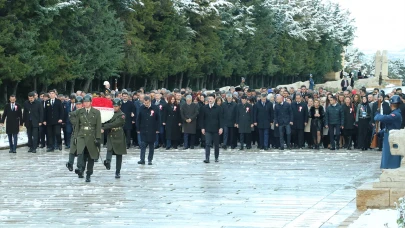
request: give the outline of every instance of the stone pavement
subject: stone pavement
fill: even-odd
[[[220,151],[220,163],[203,164],[204,150],[172,151],[159,150],[155,152],[154,166],[138,166],[139,150],[131,149],[124,159],[123,169],[119,180],[114,179],[115,158],[113,158],[112,169],[107,172],[101,162],[95,163],[95,170],[91,183],[86,183],[64,167],[69,155],[67,151],[48,153],[41,149],[37,154],[27,153],[27,147],[17,149],[17,154],[9,154],[7,150],[0,151],[1,166],[0,193],[1,198],[0,219],[0,227],[61,227],[65,225],[75,227],[280,227],[337,227],[356,211],[355,199],[357,186],[376,179],[379,175],[380,152],[372,151],[311,151],[307,150],[291,151]],[[105,159],[105,148],[101,156]]]

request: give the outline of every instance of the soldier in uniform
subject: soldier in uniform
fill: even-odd
[[[74,172],[79,175],[79,178],[83,174],[85,167],[87,167],[86,182],[90,182],[92,180],[90,178],[93,173],[94,161],[99,158],[100,147],[101,137],[101,115],[99,110],[92,108],[91,104],[93,98],[89,95],[84,95],[83,102],[84,108],[77,110],[77,121],[75,129],[75,135],[77,139],[78,167]]]
[[[384,134],[383,144],[383,148],[381,164],[381,169],[395,169],[400,167],[401,163],[401,156],[397,155],[391,155],[389,141],[389,131],[395,129],[400,129],[402,120],[401,112],[399,108],[401,101],[400,97],[397,95],[393,95],[390,100],[390,107],[392,112],[388,115],[384,115],[380,114],[380,107],[378,107],[377,113],[374,119],[375,121],[379,121],[385,124],[385,129],[381,130]]]
[[[126,143],[126,139],[125,139],[123,127],[125,123],[126,116],[121,110],[122,101],[118,98],[113,99],[114,113],[112,119],[102,125],[102,133],[105,130],[110,130],[107,137],[107,155],[104,164],[107,170],[110,170],[111,164],[112,154],[116,155],[116,169],[115,178],[120,178],[120,172],[122,164],[122,155],[127,153],[126,146],[125,148]]]
[[[81,96],[77,96],[75,99],[76,110],[71,112],[69,112],[69,119],[71,123],[72,127],[71,143],[69,156],[69,160],[66,164],[66,168],[67,167],[69,171],[73,171],[73,167],[74,161],[75,156],[77,156],[77,138],[75,134],[75,129],[77,126],[77,111],[83,107],[82,101],[83,103],[83,99]],[[83,174],[78,177],[83,178]]]

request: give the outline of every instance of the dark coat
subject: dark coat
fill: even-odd
[[[69,100],[69,102],[66,102],[64,106],[64,118],[63,123],[65,123],[66,127],[72,127],[72,125],[70,121],[69,114],[71,112],[76,110],[76,108],[75,103],[73,109],[72,108],[72,104]]]
[[[267,100],[264,106],[263,105],[261,101],[259,101],[254,105],[253,110],[254,108],[254,123],[257,123],[257,128],[262,129],[268,129],[272,126],[269,125],[274,121],[274,117],[273,104]]]
[[[156,100],[154,99],[151,104],[157,107],[157,108],[159,112],[160,122],[163,123],[162,118],[164,114],[167,104],[167,102],[163,99],[159,99],[161,100],[157,103],[156,104]]]
[[[19,127],[23,125],[22,110],[21,104],[15,103],[15,107],[13,111],[11,108],[11,104],[9,103],[4,107],[4,111],[0,123],[6,123],[6,133],[9,134],[18,134],[19,132]]]
[[[182,123],[180,107],[179,105],[169,104],[168,104],[164,110],[162,118],[162,124],[165,123],[165,127],[166,137],[167,140],[180,140],[181,138],[181,126],[178,125]]]
[[[78,111],[76,108],[76,110],[69,113],[69,122],[71,123],[72,127],[71,141],[70,148],[70,153],[73,154],[77,154],[77,131],[75,130],[77,126],[78,121],[78,117],[77,115]]]
[[[345,86],[344,87],[345,83],[346,81],[346,86],[347,88],[350,84],[350,83],[347,79],[343,79],[341,82],[341,87],[344,88]]]
[[[322,106],[319,106],[319,115],[320,115],[319,117],[315,117],[316,108],[313,106],[312,106],[309,112],[310,117],[309,115],[309,117],[313,120],[318,118],[318,120],[319,118],[322,122],[325,114],[324,109]]]
[[[58,121],[58,120],[62,120],[63,122],[64,116],[64,108],[62,103],[59,99],[55,99],[53,106],[51,104],[51,99],[50,99],[45,102],[44,118],[44,123],[45,121],[47,125],[55,125],[59,124]]]
[[[293,115],[293,122],[292,129],[303,130],[305,127],[305,123],[308,123],[308,114],[309,116],[308,108],[307,104],[305,102],[301,102],[298,104],[297,102],[293,102],[291,105],[291,107]]]
[[[136,122],[136,108],[133,102],[128,101],[124,103],[124,101],[122,101],[121,110],[125,115],[125,123],[123,127],[124,130],[131,130],[132,128],[132,121]],[[133,117],[132,118],[132,113],[135,116]]]
[[[353,105],[349,107],[347,105],[343,105],[344,122],[344,129],[349,129],[347,130],[353,129],[356,121],[356,110],[354,106],[355,105]]]
[[[342,107],[338,104],[334,105],[336,106],[330,105],[328,106],[325,113],[325,125],[336,125],[343,126],[344,124],[344,117]]]
[[[137,130],[138,131],[140,132],[142,141],[148,143],[152,143],[156,141],[156,132],[159,131],[160,123],[160,118],[158,108],[153,105],[148,108],[145,106],[141,106],[141,107],[138,114],[136,122]]]
[[[191,105],[184,104],[181,108],[181,115],[183,122],[183,129],[184,133],[189,134],[196,134],[197,126],[197,119],[199,112],[199,105],[198,105],[194,103],[189,104]],[[187,119],[191,119],[191,122],[189,123],[186,122]]]
[[[241,133],[251,133],[252,129],[251,125],[253,124],[253,107],[251,104],[245,103],[247,104],[238,104],[237,108],[236,109],[236,122],[238,125],[238,132]]]
[[[201,129],[205,129],[206,132],[214,133],[218,132],[220,128],[223,128],[223,111],[221,107],[214,104],[212,108],[209,107],[209,105],[206,105],[201,108],[200,117],[199,115]]]
[[[228,103],[226,100],[221,106],[223,110],[223,113],[224,127],[234,127],[236,123],[236,112],[237,104],[234,102]]]
[[[102,129],[105,130],[110,130],[108,131],[107,142],[107,151],[109,152],[113,152],[113,154],[120,155],[127,154],[126,144],[126,138],[124,134],[123,127],[125,123],[126,116],[123,112],[119,110],[119,111],[114,113],[113,117],[107,122],[103,124],[102,125]]]
[[[23,120],[26,127],[28,126],[31,127],[39,127],[39,123],[43,124],[43,109],[40,101],[35,100],[35,101],[31,103],[28,100],[24,102]]]
[[[285,126],[290,124],[290,122],[293,122],[293,113],[291,107],[291,105],[287,102],[283,102],[283,104],[281,104],[277,103],[275,107],[274,116],[274,123],[279,125],[280,126]]]

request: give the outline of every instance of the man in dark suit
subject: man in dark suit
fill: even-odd
[[[64,109],[62,103],[59,99],[56,99],[56,94],[55,90],[50,90],[49,93],[50,99],[45,102],[44,121],[43,125],[46,125],[48,138],[47,136],[47,140],[48,146],[47,152],[53,152],[55,148],[54,147],[54,137],[52,136],[56,136],[56,141],[59,148],[57,149],[62,150],[61,133],[61,125],[63,121],[64,113]]]
[[[129,149],[131,144],[131,138],[132,124],[134,124],[136,119],[136,108],[133,102],[128,101],[129,96],[127,92],[123,92],[125,93],[122,93],[122,101],[121,110],[125,115],[125,123],[123,127],[124,133],[126,137],[126,145],[127,149]]]
[[[35,96],[34,92],[30,92],[28,95],[28,99],[24,104],[23,119],[25,126],[27,130],[28,141],[28,145],[29,149],[28,152],[36,153],[36,151],[38,144],[38,140],[39,128],[41,127],[43,120],[43,108],[40,101],[36,100],[35,101]]]
[[[70,113],[76,110],[76,96],[77,95],[74,94],[70,95],[70,99],[69,101],[65,103],[64,108],[64,122],[63,120],[65,131],[64,137],[65,143],[65,149],[70,149],[71,137],[73,129],[72,123],[71,122],[69,116]]]
[[[350,85],[348,79],[347,81],[347,77],[345,78],[341,81],[341,85],[342,91],[346,91],[348,86]]]
[[[300,94],[296,94],[296,101],[291,104],[292,113],[293,117],[293,125],[291,126],[292,130],[292,137],[295,148],[303,148],[304,146],[304,129],[308,122],[308,108],[306,103],[302,101],[302,98]]]
[[[162,100],[162,95],[158,93],[155,94],[155,98],[152,102],[152,105],[156,106],[158,109],[160,118],[162,118],[162,116],[166,108],[167,103],[163,98]],[[159,135],[158,133],[156,138],[155,145],[155,149],[158,148],[159,148],[159,143],[164,147],[166,146],[165,131],[165,126],[163,125],[161,120],[160,120]]]
[[[39,148],[44,148],[47,141],[47,132],[46,127],[43,123],[39,128]],[[41,106],[43,110],[43,120],[44,118],[44,113],[46,105],[46,101],[49,100],[49,95],[48,93],[44,93],[43,95],[42,93],[40,97],[41,101]]]
[[[137,163],[144,165],[145,161],[146,147],[149,146],[148,165],[152,165],[152,163],[154,152],[154,143],[156,139],[156,135],[159,131],[160,120],[159,113],[156,107],[151,105],[151,98],[148,96],[144,96],[144,105],[140,107],[137,118],[136,122],[138,135],[140,135],[141,142],[141,146],[140,161]]]
[[[236,147],[237,143],[237,136],[236,121],[237,105],[232,99],[232,94],[227,92],[226,97],[226,101],[222,104],[223,112],[224,128],[223,145],[223,149],[227,149],[228,145],[230,145],[232,150]]]
[[[23,124],[22,114],[22,110],[21,106],[17,103],[16,104],[16,99],[15,95],[11,95],[9,99],[10,103],[6,104],[2,117],[0,121],[0,126],[4,126],[3,125],[6,120],[6,132],[8,136],[10,149],[9,153],[16,153],[16,149],[18,140],[17,136],[19,132],[20,126],[24,125]]]
[[[215,95],[213,94],[208,95],[208,100],[209,104],[202,107],[200,115],[200,121],[201,131],[204,136],[205,134],[205,158],[204,163],[210,163],[210,151],[212,143],[214,143],[215,155],[215,162],[219,162],[218,157],[219,159],[219,137],[223,132],[223,112],[221,107],[215,104]]]
[[[266,93],[261,95],[261,100],[256,103],[253,108],[254,108],[254,125],[258,127],[259,133],[259,148],[263,150],[267,150],[269,146],[269,131],[272,123],[274,119],[273,105],[269,100],[268,102]]]

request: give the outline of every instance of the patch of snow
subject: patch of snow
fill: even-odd
[[[397,213],[399,213],[395,210],[390,209],[382,210],[374,209],[370,209],[365,212],[356,220],[350,225],[349,224],[349,228],[363,228],[367,227],[386,228],[394,228],[398,227],[396,222],[397,218]]]

